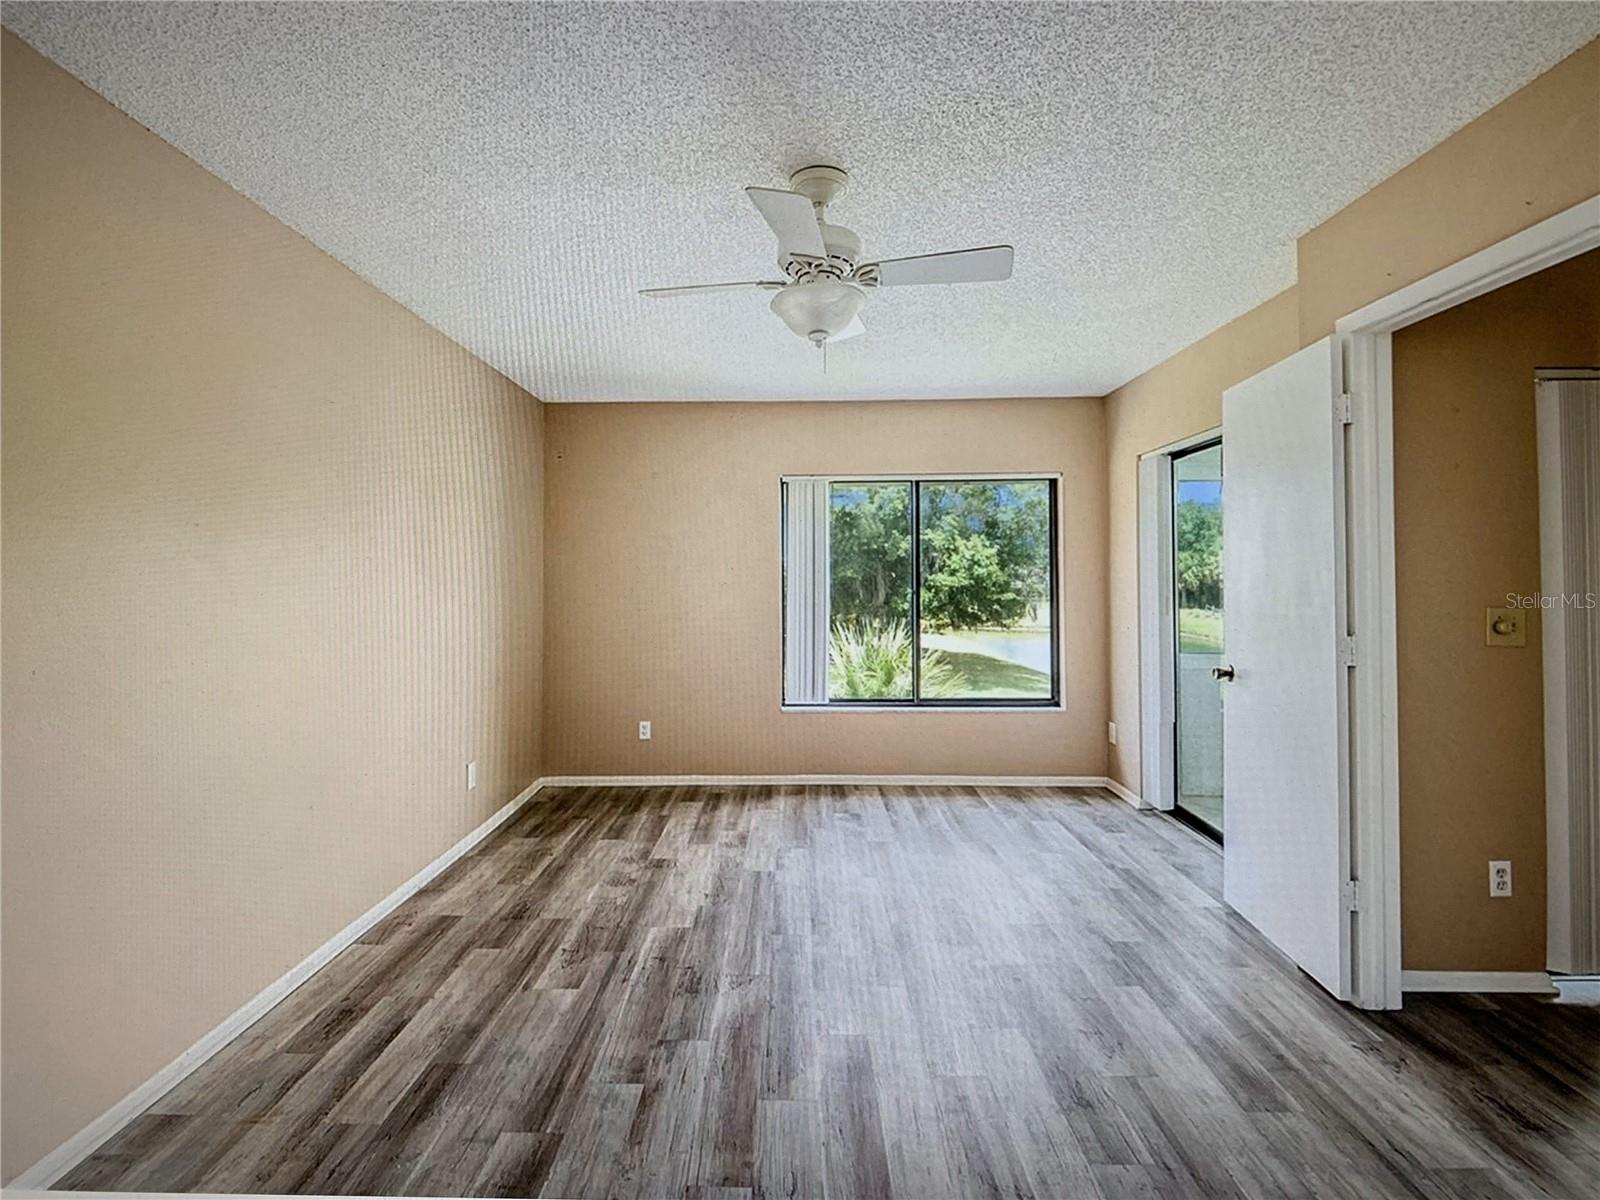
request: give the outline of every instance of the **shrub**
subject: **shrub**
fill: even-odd
[[[911,697],[913,644],[907,624],[899,620],[836,621],[830,631],[828,677],[830,697],[840,699],[907,699]],[[923,697],[953,696],[960,688],[960,674],[938,650],[928,650],[923,653],[921,675]]]

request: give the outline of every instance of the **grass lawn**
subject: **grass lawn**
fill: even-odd
[[[1179,612],[1179,652],[1200,653],[1221,653],[1223,649],[1223,616],[1220,611],[1203,609],[1181,608]]]
[[[1044,699],[1050,696],[1050,679],[1048,675],[1011,661],[979,654],[941,650],[941,657],[962,677],[953,698],[1019,698]]]
[[[972,629],[923,634],[923,653],[938,655],[946,670],[935,675],[924,657],[926,699],[1048,699],[1051,692],[1051,642],[1049,628],[1016,627],[1007,629]],[[828,669],[829,697],[838,700],[894,700],[911,698],[911,641],[903,636],[890,645],[870,646],[831,644]]]

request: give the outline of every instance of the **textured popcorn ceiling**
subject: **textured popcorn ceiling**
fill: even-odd
[[[1600,4],[970,5],[8,4],[3,22],[120,107],[415,312],[548,401],[1102,394],[1293,282],[1296,237],[1600,32]],[[866,335],[820,354],[787,331],[755,291],[657,302],[635,296],[637,287],[772,277],[773,240],[740,189],[749,184],[784,186],[788,171],[815,161],[846,166],[853,183],[829,216],[861,234],[870,258],[1010,241],[1016,245],[1016,275],[1007,283],[882,290],[865,307]]]

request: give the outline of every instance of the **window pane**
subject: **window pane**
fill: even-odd
[[[1178,594],[1178,632],[1181,653],[1220,653],[1223,648],[1223,606],[1221,573],[1222,451],[1218,445],[1173,460],[1175,516],[1174,531],[1175,577]]]
[[[912,639],[910,630],[911,532],[909,483],[833,483],[829,496],[830,610],[828,693],[830,700],[909,700],[912,696]]]
[[[924,699],[1050,699],[1052,692],[1050,493],[1048,480],[923,483],[920,488],[921,667],[919,696]]]

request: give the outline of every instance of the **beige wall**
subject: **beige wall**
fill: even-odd
[[[7,1179],[54,1148],[521,790],[539,771],[541,405],[114,109],[7,33],[3,53],[3,676],[3,1166]],[[481,761],[479,790],[464,792],[464,762]]]
[[[1596,39],[1300,238],[1297,243],[1301,342],[1307,345],[1330,333],[1337,318],[1593,196],[1600,193],[1600,41]]]
[[[1299,239],[1297,285],[1117,390],[1107,398],[1109,519],[1108,564],[1113,624],[1109,646],[1112,718],[1119,726],[1119,744],[1111,755],[1111,775],[1130,788],[1139,789],[1139,736],[1137,612],[1129,606],[1137,593],[1136,474],[1139,454],[1220,422],[1221,391],[1329,332],[1339,317],[1600,192],[1600,44],[1597,39]]]
[[[1109,525],[1107,570],[1110,620],[1107,642],[1110,720],[1118,725],[1118,744],[1110,748],[1109,774],[1137,793],[1141,783],[1139,663],[1137,503],[1138,459],[1142,453],[1221,425],[1221,392],[1296,351],[1298,310],[1293,287],[1238,318],[1112,393],[1106,400],[1108,521]]]
[[[1008,775],[1103,775],[1105,766],[1104,423],[1100,400],[1027,399],[990,401],[770,404],[552,405],[547,418],[546,770],[553,774],[725,773],[894,773]],[[779,478],[783,474],[1059,471],[1066,712],[1047,713],[781,713]],[[655,722],[652,742],[636,738],[640,718]]]
[[[1397,612],[1404,966],[1414,969],[1537,970],[1545,966],[1545,855],[1542,671],[1538,616],[1532,613],[1527,648],[1490,648],[1484,645],[1485,607],[1540,588],[1539,508],[1533,372],[1537,367],[1600,365],[1600,251],[1595,251],[1398,332],[1393,338]],[[1489,898],[1487,864],[1493,857],[1513,860],[1514,895],[1506,900]]]

